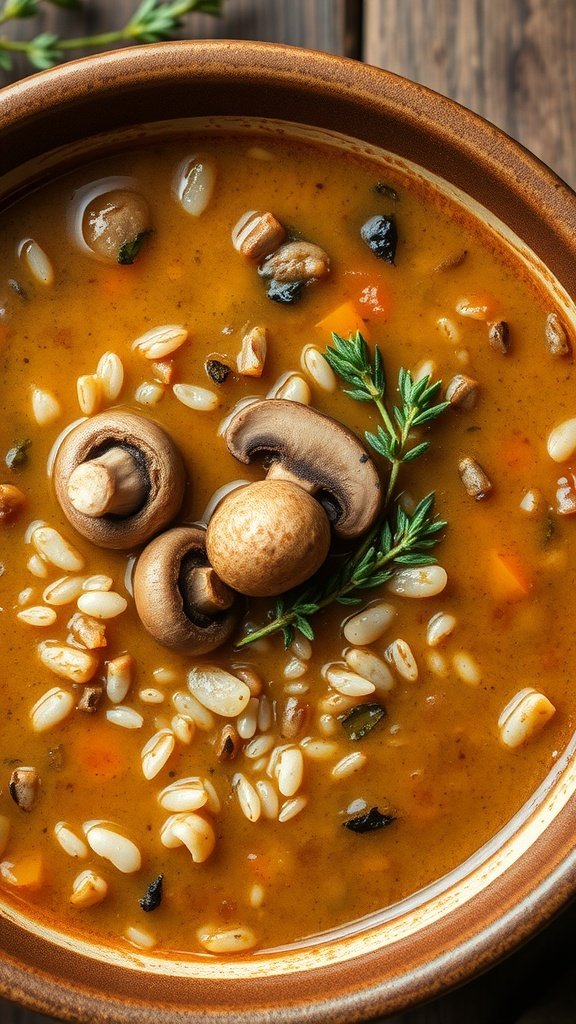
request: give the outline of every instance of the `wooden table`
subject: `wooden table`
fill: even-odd
[[[210,36],[278,41],[334,52],[375,64],[417,81],[455,99],[497,124],[544,160],[571,185],[576,188],[576,0],[318,0],[226,0],[224,16],[218,21],[204,15],[189,16],[183,36],[206,38]],[[427,1006],[391,1018],[392,1024],[573,1024],[576,1020],[576,906],[571,907],[541,935],[498,967],[463,988]],[[42,29],[77,36],[123,25],[137,5],[132,0],[86,0],[83,12],[62,12],[57,7],[46,8]],[[47,1024],[48,1018],[0,1000],[0,1024]],[[13,37],[31,37],[31,23],[22,23]],[[29,72],[22,61],[13,69],[13,79]]]

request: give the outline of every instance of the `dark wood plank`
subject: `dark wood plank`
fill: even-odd
[[[519,140],[555,170],[572,186],[576,186],[576,6],[571,0],[446,0],[378,0],[365,0],[364,59],[433,88],[481,114]]]
[[[361,0],[317,0],[313,3],[301,0],[225,0],[223,15],[219,18],[198,14],[189,15],[180,34],[182,38],[232,38],[282,42],[356,57],[360,55],[360,29]],[[139,4],[134,0],[84,0],[83,8],[78,12],[65,11],[46,3],[40,18],[9,24],[0,31],[11,39],[30,39],[39,31],[53,32],[64,37],[75,38],[123,28]],[[12,73],[0,72],[0,84],[5,84],[31,72],[31,68],[23,56],[16,56]]]

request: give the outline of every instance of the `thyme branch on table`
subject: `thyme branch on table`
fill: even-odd
[[[95,35],[72,38],[64,38],[52,33],[42,32],[29,41],[13,40],[0,35],[0,69],[8,71],[12,68],[12,54],[23,53],[34,68],[44,70],[64,60],[67,51],[84,51],[108,48],[119,43],[147,43],[169,40],[183,25],[183,17],[192,12],[220,15],[223,0],[144,0],[123,28]],[[82,8],[81,0],[6,0],[0,11],[0,26],[9,22],[33,17],[40,14],[46,2],[55,6],[72,10]]]
[[[446,524],[434,515],[434,493],[424,496],[410,516],[398,504],[393,508],[399,472],[403,464],[414,461],[429,449],[430,440],[413,440],[412,431],[438,418],[450,403],[437,401],[441,387],[441,381],[431,383],[429,376],[415,382],[409,370],[401,369],[398,378],[399,404],[389,408],[385,401],[387,385],[381,352],[376,345],[373,358],[363,336],[358,332],[346,339],[333,334],[333,347],[325,349],[325,358],[344,383],[351,385],[344,393],[356,401],[374,403],[381,417],[376,433],[366,432],[365,437],[370,446],[390,464],[390,473],[382,510],[376,523],[355,551],[350,554],[336,570],[277,600],[272,621],[242,638],[237,647],[242,648],[261,638],[282,631],[286,647],[293,641],[296,630],[311,640],[315,636],[310,620],[315,613],[335,602],[346,605],[360,603],[359,591],[378,587],[389,581],[401,567],[429,566],[436,561],[431,552]]]

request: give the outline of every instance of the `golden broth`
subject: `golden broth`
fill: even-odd
[[[410,187],[398,170],[302,143],[194,136],[105,159],[43,188],[2,214],[0,262],[2,441],[6,453],[17,439],[31,439],[26,463],[3,477],[26,493],[26,509],[0,532],[4,681],[0,812],[11,824],[0,872],[3,890],[66,931],[78,929],[114,943],[135,941],[128,928],[144,929],[160,950],[201,951],[198,929],[251,928],[259,948],[282,944],[343,924],[400,900],[463,862],[511,818],[548,772],[572,732],[574,704],[569,667],[573,662],[574,544],[572,521],[555,513],[556,480],[566,470],[549,460],[545,441],[551,429],[573,413],[572,360],[550,355],[544,335],[550,304],[519,265],[474,221],[431,189]],[[189,482],[179,522],[198,521],[215,489],[234,479],[261,479],[263,467],[239,465],[228,453],[217,427],[243,396],[265,396],[284,372],[298,369],[304,344],[328,345],[329,333],[317,325],[345,302],[354,303],[368,340],[382,347],[392,401],[398,370],[432,360],[445,384],[458,372],[479,380],[480,398],[471,412],[450,410],[430,428],[431,452],[402,471],[400,486],[415,501],[435,489],[438,512],[449,524],[436,556],[449,575],[446,590],[434,598],[411,600],[366,590],[364,604],[384,600],[396,608],[395,620],[371,648],[380,657],[396,638],[408,642],[418,665],[418,680],[409,683],[394,670],[395,685],[382,699],[387,717],[361,742],[348,740],[336,715],[323,720],[322,700],[330,693],[321,666],[343,658],[342,622],[356,610],[335,605],[313,617],[316,638],[300,679],[288,680],[283,673],[292,656],[276,635],[260,648],[234,652],[231,645],[201,659],[185,658],[159,647],[142,629],[126,586],[134,554],[98,549],[74,533],[55,500],[46,466],[60,432],[81,415],[76,394],[77,377],[93,373],[103,352],[114,351],[124,364],[124,386],[117,404],[157,419],[174,438],[185,458]],[[231,781],[239,771],[253,782],[268,779],[266,764],[245,757],[219,762],[214,746],[225,720],[176,748],[161,772],[149,782],[142,776],[141,749],[158,728],[171,727],[173,692],[186,690],[186,672],[197,663],[253,666],[261,674],[277,718],[266,731],[279,746],[282,711],[291,694],[310,707],[306,729],[292,743],[311,737],[329,744],[324,761],[304,755],[303,807],[289,820],[246,820]],[[127,731],[106,719],[107,697],[93,716],[76,710],[49,733],[33,733],[29,710],[43,693],[60,683],[78,699],[81,690],[56,678],[38,661],[37,644],[46,639],[65,641],[74,603],[58,608],[56,624],[41,630],[16,619],[22,607],[41,604],[44,587],[65,573],[50,566],[45,580],[29,573],[28,525],[38,519],[56,527],[85,556],[84,574],[107,573],[128,600],[127,612],[108,622],[97,682],[108,660],[128,651],[135,661],[135,677],[124,703],[143,715],[143,727]],[[235,252],[229,236],[240,216],[249,209],[272,210],[280,222],[324,248],[332,261],[329,278],[312,283],[294,306],[270,302],[253,263]],[[153,232],[134,267],[101,263],[79,245],[73,227],[79,189],[116,175],[129,177],[151,206]],[[210,779],[222,806],[212,817],[216,846],[207,862],[194,864],[186,848],[165,849],[159,831],[167,816],[156,796],[170,782],[191,775]],[[155,376],[150,363],[129,346],[148,329],[173,322],[189,328],[190,338],[174,355],[174,381],[210,387],[219,397],[216,411],[194,412],[177,401],[169,385],[153,409],[137,404],[135,391]],[[55,823],[65,820],[79,837],[84,823],[96,819],[114,822],[142,851],[142,869],[125,875],[90,851],[87,859],[72,859],[54,839]],[[513,751],[502,744],[497,719],[508,701],[525,686],[546,694],[557,712],[540,733]],[[233,373],[218,387],[205,374],[205,359],[216,356],[234,367],[246,325],[265,324],[270,339],[263,376],[257,381]],[[208,154],[218,170],[215,191],[205,212],[196,219],[183,210],[173,190],[179,166],[195,153]],[[361,434],[377,425],[376,410],[311,384],[313,405]],[[360,238],[360,225],[376,213],[395,214],[399,234],[396,267],[376,259]],[[15,765],[34,765],[41,778],[39,796],[29,814],[14,806],[7,784]],[[107,897],[91,909],[70,906],[73,879],[89,867],[108,882]],[[466,493],[456,468],[463,455],[479,459],[495,487],[486,501],[476,502]],[[50,257],[55,284],[40,285],[19,254],[22,241],[32,237]],[[396,817],[391,826],[361,836],[341,827],[348,818],[374,805]],[[31,388],[50,390],[62,405],[57,422],[39,428],[32,413]],[[455,616],[455,630],[435,649],[426,642],[427,622],[439,611]],[[487,323],[502,320],[511,326],[508,355],[491,351]],[[137,902],[159,873],[165,876],[161,907],[146,915]],[[339,779],[330,774],[343,757],[357,751],[366,758],[354,773]],[[455,312],[463,298],[489,307],[481,321]],[[519,507],[524,494],[534,488],[542,493],[541,509],[531,516]],[[253,601],[246,615],[251,624],[264,624],[271,602]],[[33,885],[13,885],[11,875],[23,864],[29,866]],[[145,703],[139,694],[150,686],[163,692],[161,704]],[[373,191],[379,180],[395,186],[399,199]],[[376,316],[367,298],[376,286],[383,309]]]

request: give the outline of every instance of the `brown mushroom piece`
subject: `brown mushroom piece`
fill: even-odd
[[[113,410],[95,416],[82,422],[65,436],[58,451],[54,468],[54,481],[57,498],[69,522],[80,534],[99,546],[114,549],[128,549],[145,543],[162,530],[174,519],[181,507],[186,481],[186,473],[182,457],[169,435],[154,422],[137,414]]]
[[[240,608],[239,597],[222,582],[209,564],[206,552],[204,531],[196,527],[176,527],[155,538],[142,552],[137,562],[133,578],[134,598],[137,611],[143,625],[156,641],[166,647],[190,655],[205,654],[219,647],[229,639],[236,625]]]
[[[148,204],[142,195],[129,189],[114,189],[94,198],[84,212],[82,230],[84,241],[94,254],[107,262],[129,265],[135,262],[146,239],[151,234],[151,219]]]
[[[269,465],[267,479],[236,490],[226,497],[216,509],[208,525],[206,543],[209,560],[221,579],[236,590],[250,596],[272,596],[297,586],[315,573],[326,558],[330,543],[330,524],[337,536],[347,539],[357,538],[373,525],[381,506],[381,485],[374,463],[356,436],[340,423],[300,403],[279,399],[270,399],[254,403],[239,411],[228,426],[225,437],[230,452],[241,462],[248,463],[261,454]]]

